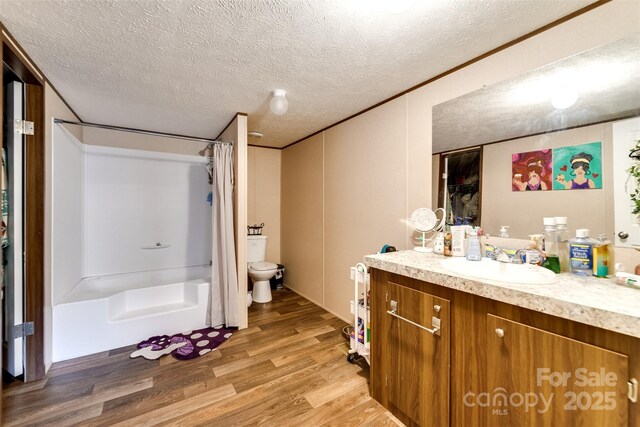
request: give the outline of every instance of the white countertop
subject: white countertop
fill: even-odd
[[[618,285],[609,279],[590,277],[582,277],[567,273],[557,275],[559,282],[549,285],[521,285],[481,279],[474,279],[471,275],[463,277],[444,268],[441,262],[448,258],[441,255],[419,253],[415,251],[404,251],[365,256],[364,262],[369,267],[397,274],[498,301],[616,332],[640,338],[640,290]]]

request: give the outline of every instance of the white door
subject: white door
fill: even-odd
[[[631,213],[633,208],[630,196],[636,189],[636,183],[634,179],[629,177],[628,170],[636,160],[629,157],[630,151],[640,137],[640,118],[634,118],[613,123],[613,150],[614,196],[615,234],[615,246],[640,247],[640,229],[639,216]]]
[[[6,87],[6,115],[7,133],[5,171],[6,183],[2,188],[7,196],[2,207],[2,214],[7,226],[6,239],[3,239],[3,256],[6,261],[5,270],[3,278],[4,298],[4,341],[7,351],[7,359],[3,366],[14,377],[24,374],[24,338],[13,338],[16,334],[17,326],[23,324],[24,308],[23,296],[24,286],[24,215],[23,205],[24,197],[23,175],[24,169],[24,135],[16,129],[15,122],[24,120],[24,84],[17,82],[11,82]]]

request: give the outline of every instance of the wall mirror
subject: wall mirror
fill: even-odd
[[[441,172],[441,155],[469,147],[483,145],[482,164],[481,226],[490,234],[497,235],[501,225],[510,226],[510,237],[523,238],[541,231],[543,216],[568,216],[571,234],[577,228],[590,228],[592,237],[605,232],[611,240],[617,232],[614,222],[614,158],[628,158],[628,146],[614,145],[614,123],[640,118],[640,32],[633,36],[577,54],[534,70],[516,78],[489,86],[433,107],[433,168]],[[512,161],[515,154],[556,149],[596,142],[601,142],[601,171],[591,171],[600,176],[600,188],[558,191],[514,191]],[[541,172],[552,183],[556,177],[551,167]],[[433,182],[433,192],[438,193],[444,182]],[[447,205],[441,196],[438,202],[440,207]],[[615,167],[623,168],[618,161]],[[625,244],[617,239],[615,244]]]

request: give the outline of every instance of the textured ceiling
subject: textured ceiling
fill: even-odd
[[[433,110],[433,153],[441,152],[541,133],[633,116],[640,115],[640,35],[601,46],[545,66],[513,79],[493,85],[435,106]],[[576,103],[565,109],[554,108],[551,101],[554,94],[570,88],[578,96]]]
[[[249,142],[279,148],[390,97],[481,54],[594,2],[582,0],[467,0],[417,0],[406,13],[390,13],[384,6],[385,0],[141,0],[137,1],[111,0],[51,0],[29,1],[0,0],[0,19],[72,107],[84,121],[214,138],[237,112],[249,113],[249,129],[264,132],[264,138]],[[267,109],[272,89],[286,89],[290,112],[277,117]]]

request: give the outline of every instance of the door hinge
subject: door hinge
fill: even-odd
[[[388,291],[385,291],[385,302],[388,302]]]
[[[628,397],[631,402],[636,403],[638,402],[638,381],[634,378],[633,378],[628,381]]]
[[[385,376],[385,386],[388,386],[388,376]]]
[[[11,339],[15,339],[25,337],[34,334],[34,322],[25,322],[25,323],[13,326],[9,331],[10,336],[7,338]]]
[[[16,119],[15,122],[14,127],[14,131],[17,133],[25,135],[34,135],[34,122],[21,120],[22,119]]]

